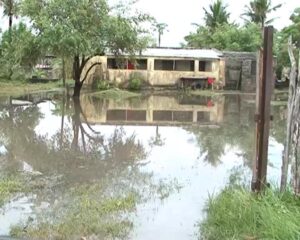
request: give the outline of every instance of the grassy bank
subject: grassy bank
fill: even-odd
[[[207,204],[206,217],[199,227],[200,235],[199,239],[212,240],[222,240],[226,239],[237,240],[254,240],[263,239],[282,240],[284,239],[295,240],[300,238],[300,226],[299,222],[300,216],[300,200],[290,192],[281,193],[274,190],[268,190],[264,195],[258,195],[242,188],[232,187],[228,187],[218,195],[210,198]]]
[[[0,95],[5,96],[17,96],[25,94],[35,93],[36,92],[43,91],[56,90],[63,87],[62,83],[61,81],[57,82],[45,83],[37,83],[17,82],[10,82],[0,81]],[[73,80],[72,82],[66,82],[69,84],[73,84]]]

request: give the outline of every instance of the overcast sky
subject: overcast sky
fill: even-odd
[[[141,10],[150,14],[157,19],[158,22],[168,23],[168,32],[165,32],[162,37],[161,44],[163,46],[179,46],[181,42],[184,42],[184,37],[196,28],[190,24],[193,23],[203,23],[203,16],[204,14],[203,7],[207,8],[209,4],[213,3],[215,0],[139,0],[137,7]],[[271,4],[275,5],[281,3],[284,5],[269,17],[277,17],[273,24],[276,28],[280,29],[286,26],[290,23],[289,18],[295,8],[300,7],[300,0],[273,0]],[[244,13],[245,5],[249,4],[249,0],[223,0],[228,6],[228,10],[231,15],[231,20],[240,23],[244,22],[240,18],[241,13]],[[2,17],[0,20],[0,28],[6,27],[8,23],[7,19]]]

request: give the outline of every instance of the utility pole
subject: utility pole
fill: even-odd
[[[269,132],[271,116],[270,112],[271,106],[271,98],[274,87],[273,60],[273,55],[272,51],[273,45],[273,29],[272,25],[264,28],[264,41],[263,50],[262,54],[260,58],[259,70],[259,76],[257,80],[256,101],[256,114],[255,118],[256,122],[256,150],[254,164],[253,168],[252,191],[262,191],[265,187],[267,183],[266,177],[267,173],[268,154]]]

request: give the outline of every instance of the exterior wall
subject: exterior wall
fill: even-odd
[[[83,72],[86,72],[91,65],[97,61],[102,63],[101,66],[95,67],[90,73],[85,83],[86,84],[90,85],[96,77],[103,79],[109,80],[110,82],[119,84],[128,81],[130,78],[131,74],[138,73],[149,85],[154,86],[172,86],[176,85],[181,77],[211,77],[215,78],[218,85],[223,86],[224,84],[224,77],[219,75],[222,75],[224,65],[222,60],[208,60],[212,62],[212,70],[208,72],[200,71],[199,70],[199,59],[173,58],[161,58],[147,57],[147,70],[138,70],[116,69],[107,69],[107,56],[98,56],[93,58],[92,58],[86,66]],[[154,63],[155,59],[168,60],[185,60],[194,61],[194,71],[174,71],[158,70],[154,70]],[[180,68],[184,67],[182,63]],[[200,61],[206,61],[204,59]]]
[[[254,92],[256,89],[256,75],[257,55],[256,53],[238,52],[222,52],[225,60],[225,79],[226,87],[233,89],[240,89],[245,92]]]

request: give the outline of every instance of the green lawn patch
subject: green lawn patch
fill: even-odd
[[[285,239],[296,240],[300,238],[300,226],[299,222],[300,216],[300,200],[290,192],[281,193],[275,190],[267,190],[263,195],[258,195],[243,188],[235,187],[228,187],[218,195],[209,198],[206,210],[206,217],[203,222],[199,224],[200,239],[211,240],[222,240],[226,239],[237,240],[245,240],[264,239],[281,240]]]

